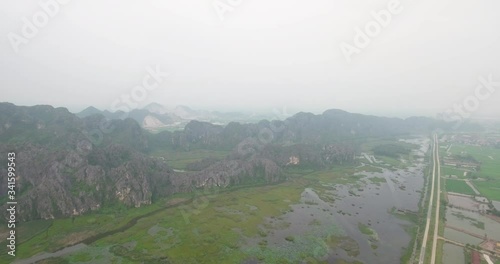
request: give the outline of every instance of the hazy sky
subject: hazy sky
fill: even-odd
[[[260,110],[285,109],[318,112],[331,108],[388,116],[433,115],[453,108],[453,103],[478,103],[468,110],[474,116],[500,116],[500,85],[481,88],[479,101],[474,99],[480,76],[500,83],[500,2],[496,0],[440,0],[434,1],[412,0],[314,0],[139,0],[44,0],[40,1],[14,0],[0,0],[0,100],[22,105],[47,104],[66,107],[76,112],[90,105],[109,110],[122,96],[129,94],[147,78],[153,84],[147,69],[159,65],[160,69],[171,74],[158,87],[141,95],[141,99],[133,102],[142,107],[152,101],[168,106],[185,105],[200,109],[237,110]],[[371,27],[368,46],[355,45],[356,27],[364,32],[368,22]],[[371,13],[390,9],[391,21],[380,13],[379,18],[389,22],[380,27]],[[341,49],[341,42],[357,49],[349,63]],[[25,22],[35,20],[35,24],[36,33]],[[51,3],[47,9],[41,3]]]

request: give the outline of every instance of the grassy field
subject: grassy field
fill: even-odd
[[[450,151],[453,154],[457,155],[464,154],[468,154],[472,155],[475,159],[481,162],[481,167],[480,171],[475,174],[481,178],[487,179],[485,181],[474,181],[474,184],[481,193],[483,195],[490,199],[500,201],[500,149],[493,148],[489,147],[484,147],[465,145],[454,144]]]
[[[202,159],[212,157],[212,158],[223,159],[231,152],[227,151],[207,150],[194,150],[192,151],[186,151],[182,152],[172,151],[163,151],[154,153],[153,156],[163,157],[171,168],[182,170],[185,170],[187,165],[194,162],[202,160]]]
[[[469,195],[475,195],[474,191],[464,182],[466,181],[458,180],[454,180],[448,179],[445,181],[446,187],[446,191],[451,192],[459,193]]]
[[[134,227],[126,231],[103,239],[97,242],[94,246],[103,247],[116,244],[137,243],[135,248],[121,252],[117,255],[133,260],[143,257],[143,252],[159,257],[168,255],[173,263],[198,263],[208,258],[216,259],[221,263],[232,263],[241,261],[245,257],[238,244],[239,233],[232,229],[238,228],[243,235],[252,237],[259,235],[258,224],[262,223],[264,216],[276,217],[282,214],[284,210],[288,210],[288,203],[298,201],[302,189],[291,186],[272,186],[245,190],[240,190],[236,192],[223,194],[205,202],[206,206],[195,209],[183,211],[177,208],[170,209],[141,221]],[[155,235],[151,230],[156,227],[158,231]],[[252,208],[259,208],[253,212]],[[284,202],[288,198],[290,202]]]
[[[468,177],[464,177],[464,170],[452,167],[444,166],[442,166],[441,169],[441,176],[446,177],[450,175],[453,175],[460,179],[464,179]]]
[[[469,154],[473,156],[477,160],[481,162],[481,169],[479,173],[478,171],[478,176],[485,178],[488,178],[500,180],[500,149],[489,147],[484,147],[465,145],[460,145],[454,144],[452,147],[450,152],[455,155],[459,155],[463,153]]]
[[[40,220],[19,224],[17,228],[20,240],[17,246],[17,250],[16,255],[20,258],[26,258],[38,253],[45,251],[50,252],[98,233],[104,232],[125,224],[131,219],[137,216],[161,208],[157,205],[150,206],[129,210],[115,210],[108,212],[105,210],[98,214],[91,214],[75,217],[74,222],[71,218],[52,220]],[[7,256],[4,248],[6,248],[3,242],[0,254],[0,258]]]
[[[473,182],[476,188],[478,189],[481,194],[488,198],[496,201],[500,201],[500,180],[490,180],[486,181],[475,181]]]
[[[409,143],[399,141],[395,138],[384,138],[386,139],[380,138],[373,138],[371,139],[366,139],[361,146],[361,151],[366,152],[370,152],[377,146],[389,144],[401,146],[407,148],[412,149],[416,147],[416,145]]]

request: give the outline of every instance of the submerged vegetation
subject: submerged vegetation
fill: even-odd
[[[397,144],[385,144],[383,145],[379,145],[373,148],[373,151],[375,155],[391,157],[392,158],[397,158],[401,155],[407,155],[410,153],[411,149]]]

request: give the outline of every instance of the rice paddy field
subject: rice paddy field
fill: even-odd
[[[480,192],[483,195],[492,200],[500,201],[500,149],[489,147],[484,147],[467,145],[453,144],[450,152],[455,155],[465,155],[469,154],[477,160],[481,162],[481,167],[480,171],[473,173],[484,180],[482,181],[478,180],[474,180],[473,183]]]
[[[467,178],[464,174],[465,170],[457,168],[446,166],[442,166],[441,169],[441,175],[448,178],[454,178],[463,179]]]
[[[447,179],[445,185],[446,183],[446,190],[449,192],[459,193],[469,195],[475,195],[474,191],[467,185],[465,181],[461,180],[455,180]]]

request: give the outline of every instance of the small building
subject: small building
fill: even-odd
[[[289,157],[289,162],[285,165],[290,165],[290,164],[294,165],[298,165],[300,162],[300,161],[299,157],[294,156],[290,156],[292,157]]]
[[[480,264],[481,262],[481,258],[479,252],[475,251],[472,251],[472,264]]]

